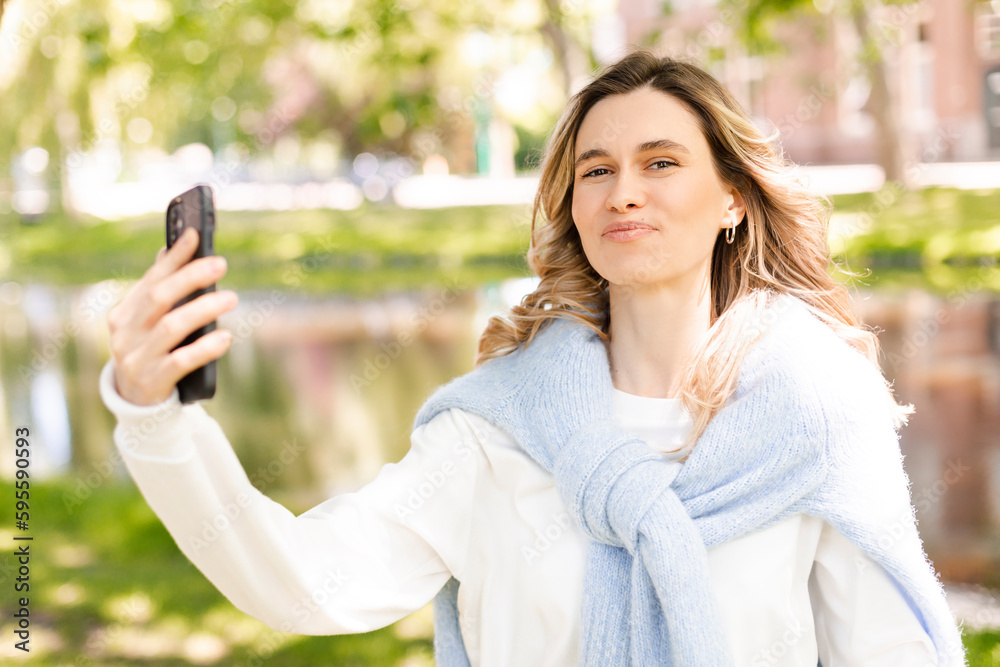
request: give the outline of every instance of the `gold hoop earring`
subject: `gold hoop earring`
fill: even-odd
[[[726,229],[726,240],[727,244],[732,244],[734,240],[735,236],[735,223]]]

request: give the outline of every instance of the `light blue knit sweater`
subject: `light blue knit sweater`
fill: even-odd
[[[610,373],[604,344],[587,328],[560,318],[543,329],[532,342],[440,387],[417,412],[415,427],[426,423],[441,411],[456,407],[482,416],[510,434],[537,463],[554,475],[556,486],[568,510],[591,540],[586,560],[579,664],[606,667],[621,665],[694,665],[705,667],[732,665],[724,629],[709,578],[706,549],[768,526],[798,512],[820,517],[843,533],[889,573],[935,644],[940,667],[966,665],[959,630],[917,535],[887,386],[880,371],[791,295],[775,297],[763,322],[769,323],[744,360],[734,394],[712,420],[683,466],[669,465],[643,441],[622,431],[613,423]],[[435,650],[438,666],[469,665],[458,622],[457,582],[453,577],[435,599]],[[894,500],[892,507],[911,507],[906,516],[885,515],[886,493]]]

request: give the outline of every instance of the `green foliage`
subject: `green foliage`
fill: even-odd
[[[50,186],[57,193],[65,185],[59,170],[69,156],[88,151],[104,139],[122,146],[127,170],[137,152],[152,147],[170,152],[187,143],[202,142],[217,152],[230,145],[247,157],[268,157],[278,137],[286,135],[305,146],[315,141],[332,146],[348,159],[363,151],[396,153],[421,159],[438,151],[462,165],[463,143],[473,130],[469,99],[488,104],[499,115],[491,85],[496,75],[517,64],[548,41],[561,44],[589,31],[576,24],[590,20],[584,11],[559,12],[559,22],[540,34],[539,27],[549,19],[542,0],[533,8],[530,3],[435,0],[356,0],[352,2],[235,0],[161,0],[127,4],[111,0],[82,0],[70,10],[46,4],[37,26],[27,23],[10,27],[16,48],[0,83],[5,112],[0,117],[0,180],[10,172],[8,157],[37,144],[51,155]],[[477,30],[490,35],[495,45],[481,63],[468,62],[465,39]],[[130,121],[148,121],[154,132],[147,140],[141,132],[128,134]],[[547,97],[538,110],[548,126],[558,111]],[[553,72],[559,68],[560,54],[555,54]]]
[[[226,256],[230,267],[223,286],[236,289],[281,288],[311,293],[346,292],[362,296],[450,283],[469,286],[529,274],[525,258],[530,235],[529,210],[523,206],[470,207],[433,210],[414,210],[369,206],[356,211],[220,212],[216,251]],[[974,191],[932,188],[916,192],[897,190],[834,197],[831,243],[834,258],[852,272],[872,271],[872,276],[844,280],[862,286],[881,288],[917,287],[940,293],[973,289],[1000,290],[1000,190]],[[0,228],[0,255],[6,252],[12,260],[0,279],[36,280],[72,285],[114,278],[136,279],[148,268],[163,242],[162,216],[117,222],[96,221],[80,226],[55,217],[38,224]]]
[[[858,54],[859,60],[872,62],[880,59],[882,46],[897,39],[893,32],[901,27],[893,23],[893,19],[873,21],[873,3],[861,0],[748,0],[723,0],[720,4],[720,12],[733,18],[737,36],[751,54],[771,55],[788,53],[788,45],[779,32],[781,27],[809,25],[811,29],[820,31],[820,23],[815,20],[825,14],[837,14],[858,21],[867,26],[868,34],[864,36],[862,52]],[[918,5],[918,0],[884,0],[874,4],[909,8]]]
[[[345,292],[368,295],[446,283],[468,285],[528,274],[525,261],[530,225],[526,208],[497,206],[423,210],[370,207],[348,212],[323,210],[287,212],[219,212],[216,251],[226,257],[230,268],[223,282],[225,287],[244,289],[276,287],[316,293]],[[91,223],[81,226],[53,217],[40,224],[0,228],[0,254],[5,248],[13,260],[4,275],[21,280],[41,280],[56,284],[80,284],[115,278],[129,280],[139,278],[152,262],[163,243],[163,216],[148,216],[132,221]]]
[[[540,166],[547,137],[547,133],[537,133],[519,126],[515,128],[518,146],[515,152],[515,166],[518,171],[528,172],[537,170]]]
[[[997,667],[1000,663],[1000,632],[994,631],[967,635],[962,638],[967,650],[968,667]]]
[[[733,22],[738,36],[751,55],[770,55],[787,52],[787,45],[776,33],[777,25],[797,20],[801,22],[809,18],[819,16],[813,0],[724,0],[720,5],[720,11],[737,18]]]
[[[878,288],[920,287],[939,293],[987,289],[1000,292],[1000,190],[967,191],[944,188],[928,188],[920,191],[906,192],[899,188],[887,188],[881,192],[838,196],[834,198],[833,252],[853,270],[866,267],[873,271],[873,278],[857,281]],[[838,219],[856,233],[843,240],[837,237]]]

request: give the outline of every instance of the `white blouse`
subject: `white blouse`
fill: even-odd
[[[461,630],[472,666],[577,665],[585,555],[588,540],[566,511],[550,476],[505,433],[478,416],[454,408],[412,431],[410,451],[397,463],[385,465],[374,479],[356,492],[335,496],[297,517],[254,489],[218,424],[198,405],[181,406],[175,394],[161,406],[139,407],[125,401],[115,391],[111,361],[101,373],[101,396],[118,421],[114,439],[136,484],[182,550],[234,605],[277,630],[307,634],[363,633],[393,623],[427,604],[453,574],[461,583],[458,598]],[[823,520],[802,514],[708,550],[709,567],[736,664],[748,666],[884,666],[936,664],[932,642],[884,570]],[[692,425],[679,400],[641,397],[614,390],[615,421],[662,451],[677,449]]]

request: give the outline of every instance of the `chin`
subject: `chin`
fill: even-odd
[[[599,274],[612,285],[619,288],[632,286],[636,287],[661,283],[669,280],[670,275],[663,272],[652,272],[648,270],[644,270],[640,267],[633,268],[618,266],[613,269],[607,270],[598,270]]]
[[[666,260],[660,261],[655,261],[655,257],[646,248],[645,252],[637,253],[627,257],[625,253],[617,253],[612,257],[605,255],[597,262],[590,262],[596,271],[611,284],[622,286],[632,284],[649,284],[661,282],[670,278],[672,274]]]

